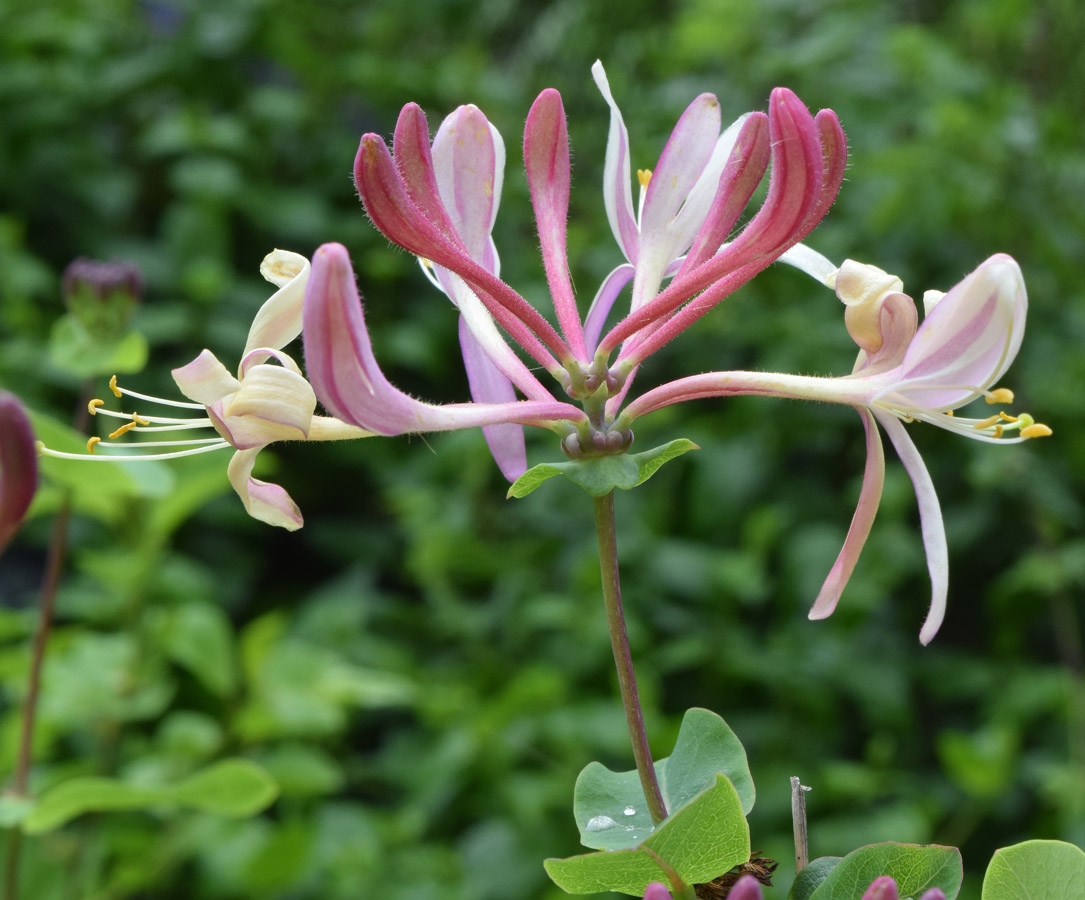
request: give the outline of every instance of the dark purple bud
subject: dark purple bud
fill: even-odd
[[[143,284],[138,267],[131,263],[117,260],[105,261],[77,258],[65,270],[62,277],[62,291],[68,309],[90,334],[97,337],[119,337],[126,327],[133,311],[142,298]]]
[[[38,473],[37,456],[34,435],[28,418],[20,403],[13,395],[0,391],[0,553],[14,535],[28,508],[37,488]]]

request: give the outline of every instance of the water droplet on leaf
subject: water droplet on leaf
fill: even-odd
[[[618,823],[610,817],[605,815],[600,815],[590,819],[585,827],[585,831],[590,832],[601,832],[616,827]]]

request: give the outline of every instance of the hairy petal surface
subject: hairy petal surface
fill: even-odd
[[[315,254],[305,305],[304,324],[307,370],[318,398],[335,417],[384,435],[437,431],[506,423],[545,424],[559,420],[581,420],[584,412],[569,404],[556,401],[528,401],[434,405],[415,400],[392,385],[382,373],[374,357],[350,261],[345,248],[337,244],[325,244]]]

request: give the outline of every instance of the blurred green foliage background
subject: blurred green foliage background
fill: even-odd
[[[475,102],[505,134],[510,160],[496,237],[506,279],[545,310],[546,294],[519,151],[523,117],[541,88],[563,92],[574,150],[570,261],[583,306],[619,257],[599,197],[608,117],[588,70],[601,57],[631,132],[635,166],[652,166],[675,119],[697,92],[715,91],[728,115],[763,106],[773,85],[789,85],[813,108],[835,108],[850,138],[849,173],[836,206],[809,242],[835,260],[850,256],[898,273],[911,293],[947,288],[994,251],[1013,254],[1030,284],[1029,332],[1006,383],[1056,437],[1003,449],[914,426],[945,510],[952,560],[949,618],[931,648],[916,640],[930,594],[911,485],[893,458],[875,531],[835,616],[812,624],[805,614],[846,533],[863,466],[863,430],[852,411],[757,398],[707,403],[665,411],[640,423],[638,449],[684,435],[703,446],[618,503],[627,611],[655,753],[669,753],[682,711],[697,704],[722,714],[746,744],[760,797],[751,817],[754,846],[781,860],[778,897],[791,881],[789,775],[810,785],[811,855],[840,855],[860,844],[888,839],[961,845],[971,900],[993,849],[1031,836],[1085,842],[1085,687],[1083,683],[1085,298],[1080,275],[1085,231],[1085,22],[1073,0],[926,0],[878,5],[856,0],[699,0],[521,3],[510,0],[174,0],[6,0],[0,7],[0,382],[44,416],[69,421],[83,387],[47,361],[47,336],[62,311],[58,275],[74,256],[132,259],[148,283],[136,324],[153,346],[150,364],[129,386],[173,397],[169,371],[207,346],[232,366],[254,311],[270,291],[256,270],[273,246],[305,253],[334,240],[351,249],[381,364],[401,387],[435,401],[467,398],[451,307],[428,286],[415,263],[371,228],[352,190],[351,163],[362,132],[390,133],[401,104],[417,100],[435,125],[459,103]],[[280,780],[282,797],[266,815],[240,821],[181,811],[88,816],[26,845],[24,898],[503,900],[556,897],[540,859],[578,852],[570,800],[577,771],[592,759],[631,769],[602,611],[589,503],[571,484],[554,482],[524,501],[511,501],[479,433],[322,446],[276,445],[260,463],[303,507],[306,528],[290,535],[246,518],[216,454],[112,476],[50,464],[31,519],[0,565],[0,772],[11,771],[34,607],[51,521],[66,488],[74,492],[70,563],[46,670],[33,784],[37,791],[79,774],[170,781],[228,753],[258,760]],[[650,362],[641,387],[700,370],[741,367],[842,375],[855,356],[836,299],[793,270],[775,266]],[[555,458],[557,445],[536,437],[532,462]]]

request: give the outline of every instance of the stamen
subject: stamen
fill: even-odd
[[[994,438],[1000,438],[1003,436],[1004,430],[1003,426],[1000,424],[994,427]]]
[[[988,429],[995,425],[1001,421],[1000,416],[994,414],[993,416],[975,423],[972,427],[976,430],[980,431]]]
[[[137,427],[137,423],[135,421],[131,421],[112,432],[108,436],[110,440],[115,440],[115,439]]]
[[[987,403],[991,405],[998,404],[1008,404],[1014,402],[1014,394],[1009,388],[996,388],[985,393],[985,399]]]
[[[156,404],[188,409],[204,409],[203,404],[177,401],[160,398],[123,388],[116,387],[115,384],[116,375],[111,380],[111,386],[118,397],[125,395],[141,400]]]
[[[89,414],[93,416],[96,415],[97,408],[104,405],[104,401],[96,398],[90,400],[87,407]]]
[[[1041,423],[1034,423],[1021,429],[1020,433],[1023,438],[1035,438],[1051,436],[1053,432],[1049,426]]]
[[[93,436],[88,439],[86,446],[88,453],[92,454],[95,452],[95,448],[97,444],[101,443],[101,438],[97,436]]]
[[[945,413],[946,416],[952,418],[955,414],[954,410],[947,410]]]
[[[1002,421],[1010,423],[1015,423],[1019,421],[1019,417],[1012,416],[1004,412],[1000,412],[998,416]]]
[[[144,455],[134,454],[91,454],[73,453],[51,450],[39,442],[37,446],[39,455],[57,458],[84,461],[146,461],[175,459],[231,447],[225,440],[177,452],[169,453]],[[135,447],[140,445],[129,445]]]
[[[637,211],[637,217],[638,227],[643,215],[643,211],[647,190],[652,174],[651,170],[645,169],[638,169],[637,176],[640,187]]]
[[[117,383],[117,377],[114,373],[109,382],[109,386],[111,390],[117,398],[121,398],[123,396],[122,391],[118,388]]]

